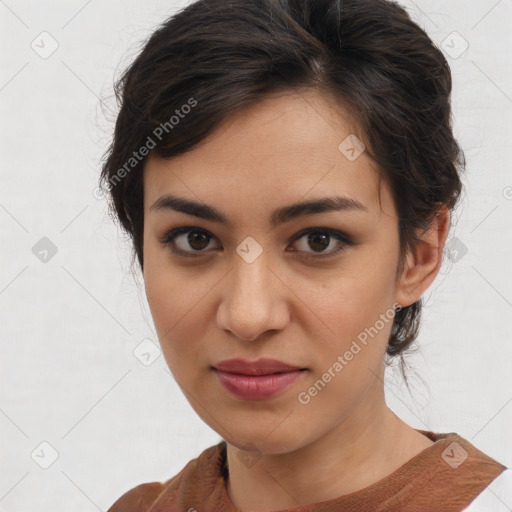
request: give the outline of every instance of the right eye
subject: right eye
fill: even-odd
[[[161,243],[170,248],[172,252],[180,256],[192,257],[202,255],[205,251],[204,250],[208,245],[213,236],[207,231],[196,227],[186,226],[171,230],[164,235],[161,240]],[[194,249],[192,251],[188,250],[190,248]]]

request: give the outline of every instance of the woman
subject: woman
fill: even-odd
[[[223,438],[167,481],[142,484],[122,495],[109,511],[303,511],[446,511],[477,510],[491,482],[510,485],[510,471],[456,434],[414,430],[387,408],[384,395],[384,368],[394,358],[400,359],[418,335],[422,296],[438,274],[453,210],[459,198],[464,157],[452,133],[450,121],[451,74],[444,56],[401,7],[385,0],[198,0],[168,20],[154,33],[115,89],[121,104],[113,140],[102,171],[102,185],[108,187],[113,211],[130,237],[144,277],[147,298],[166,362],[196,413]]]

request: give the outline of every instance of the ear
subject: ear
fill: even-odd
[[[431,225],[426,231],[420,230],[416,233],[420,240],[416,243],[416,247],[407,253],[403,271],[398,280],[396,292],[396,300],[402,308],[412,304],[421,298],[422,294],[427,290],[438,274],[442,261],[444,247],[450,224],[450,213],[446,206],[443,204],[432,221]]]

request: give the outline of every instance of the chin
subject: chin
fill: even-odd
[[[294,432],[284,429],[278,432],[278,429],[273,431],[272,428],[258,428],[257,422],[249,428],[246,426],[237,430],[235,425],[230,426],[230,434],[223,437],[227,443],[242,451],[256,454],[277,455],[292,452],[309,443],[304,436],[304,432],[300,432],[300,437],[294,435]]]

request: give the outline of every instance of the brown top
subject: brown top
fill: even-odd
[[[412,458],[390,475],[363,489],[337,498],[312,504],[306,504],[277,512],[352,512],[356,511],[375,512],[394,512],[399,511],[430,512],[434,511],[459,512],[468,506],[506,467],[480,451],[466,440],[455,433],[439,433],[417,430],[435,442]],[[226,481],[228,474],[226,463],[226,441],[205,449],[197,458],[190,461],[177,475],[163,483],[155,482],[142,484],[128,491],[115,502],[107,512],[240,512],[231,502],[226,491]]]

